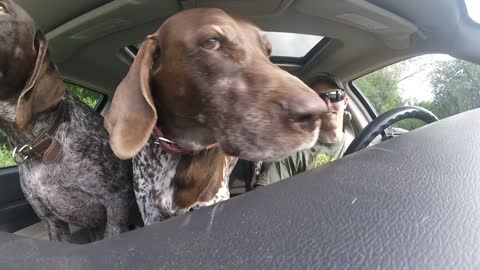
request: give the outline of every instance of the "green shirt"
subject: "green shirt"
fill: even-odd
[[[264,186],[274,183],[292,176],[325,164],[342,157],[345,150],[345,143],[346,137],[344,133],[339,143],[325,143],[317,142],[312,148],[298,152],[290,156],[283,160],[275,162],[266,162],[263,166],[262,172],[258,178],[256,184]]]

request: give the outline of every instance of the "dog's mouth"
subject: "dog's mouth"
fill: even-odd
[[[243,140],[237,141],[229,137],[225,137],[219,141],[219,146],[225,154],[247,160],[254,161],[274,161],[282,159],[299,151],[312,147],[315,143],[318,137],[319,128],[317,128],[307,136],[303,136],[301,142],[297,136],[297,138],[291,137],[284,137],[283,142],[276,140],[261,140],[256,142]]]

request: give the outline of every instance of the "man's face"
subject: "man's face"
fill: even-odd
[[[347,105],[348,101],[348,97],[346,95],[345,98],[338,102],[332,102],[327,98],[323,99],[326,103],[328,108],[328,112],[323,115],[321,123],[321,130],[334,130],[343,127],[343,119],[344,111]],[[327,93],[333,91],[338,87],[325,83],[320,82],[313,86],[313,90],[318,93]]]

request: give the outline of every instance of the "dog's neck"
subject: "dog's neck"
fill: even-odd
[[[214,199],[223,184],[227,190],[222,192],[228,194],[228,177],[232,168],[236,162],[236,158],[228,157],[219,149],[213,149],[206,151],[202,151],[196,155],[175,153],[164,149],[159,145],[153,142],[158,139],[156,134],[152,134],[155,139],[151,140],[141,156],[147,153],[156,153],[154,158],[161,160],[168,160],[173,163],[167,166],[167,164],[162,164],[161,171],[156,171],[156,175],[168,175],[162,170],[169,170],[173,165],[175,169],[175,174],[170,177],[163,177],[156,180],[163,183],[156,183],[162,186],[172,188],[172,201],[174,209],[188,209],[202,203],[206,204]],[[203,143],[202,142],[210,132],[203,123],[200,123],[193,118],[164,111],[159,111],[158,119],[156,124],[158,129],[162,132],[162,137],[172,141],[182,148],[187,146],[189,150],[199,151],[205,149],[209,142]],[[159,205],[160,209],[166,207],[165,205]],[[164,209],[163,211],[169,212],[169,210]],[[160,105],[159,108],[164,107]]]
[[[15,116],[17,107],[16,100],[0,100],[0,130],[7,138],[11,145],[16,146],[20,146],[31,142],[32,141],[47,128],[54,119],[57,113],[59,106],[57,105],[53,108],[47,111],[34,115],[28,127],[23,130],[19,129],[16,124],[16,120]]]
[[[175,143],[182,148],[184,148],[189,151],[200,151],[206,149],[210,145],[214,144],[215,140],[213,135],[210,135],[211,131],[203,124],[197,123],[190,118],[188,122],[183,119],[179,119],[179,117],[175,115],[173,116],[165,116],[165,114],[160,114],[157,123],[157,127],[163,134],[165,138]]]
[[[167,217],[184,213],[191,209],[210,205],[229,198],[228,183],[230,174],[238,158],[226,156],[220,149],[216,149],[194,156],[174,154],[165,151],[159,148],[159,146],[154,143],[154,139],[150,141],[134,159],[135,189],[138,196],[143,197],[147,200],[152,200],[153,205],[157,207],[162,216],[158,221],[162,220]],[[146,219],[152,221],[151,217]],[[151,214],[158,210],[154,210]]]

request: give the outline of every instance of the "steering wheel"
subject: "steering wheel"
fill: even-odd
[[[370,144],[373,140],[376,137],[387,128],[395,123],[405,119],[410,119],[410,118],[422,120],[428,124],[439,120],[433,113],[426,109],[420,107],[414,106],[404,106],[386,112],[382,114],[369,123],[362,131],[352,142],[345,152],[343,156],[346,156],[352,153],[360,150],[364,148]]]

